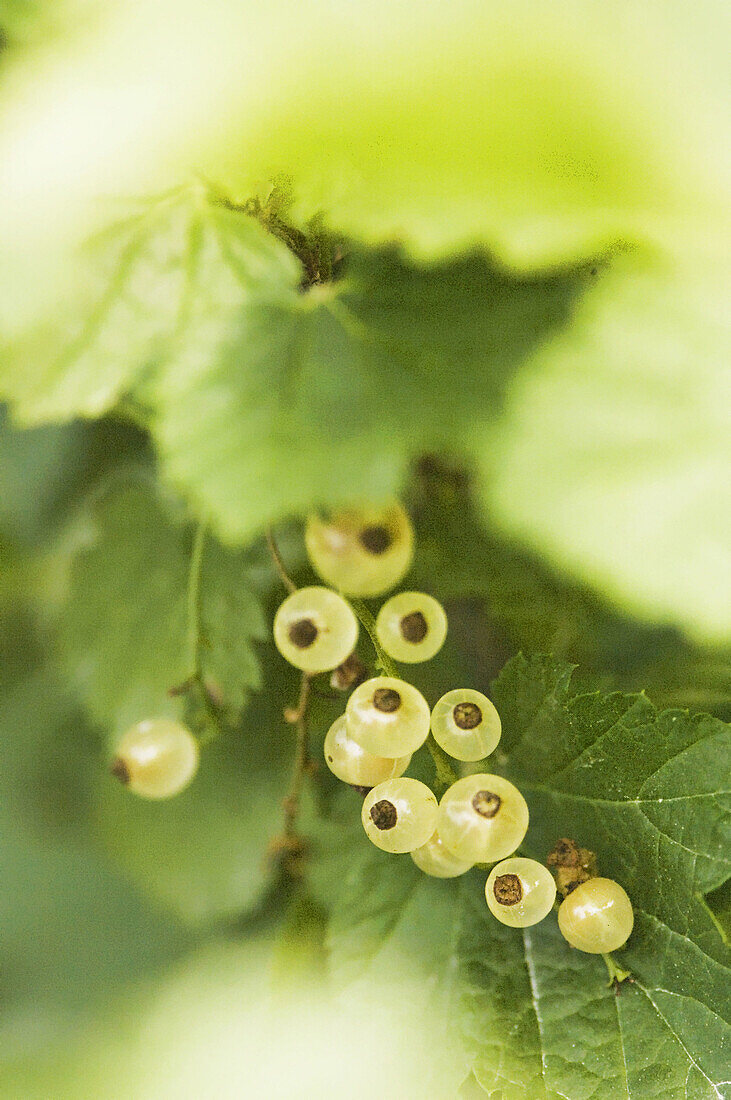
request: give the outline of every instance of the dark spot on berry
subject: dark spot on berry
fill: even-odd
[[[303,618],[292,623],[289,628],[288,636],[293,645],[300,649],[305,649],[312,645],[318,636],[318,629],[312,620],[308,618]]]
[[[373,699],[373,704],[376,709],[383,713],[392,713],[398,710],[402,702],[400,693],[394,689],[388,688],[379,688],[374,692]]]
[[[333,762],[333,758],[332,756],[328,756],[327,759],[329,763],[331,763]]]
[[[393,803],[385,799],[377,802],[370,808],[370,815],[374,824],[379,830],[383,831],[392,829],[397,824],[397,810]]]
[[[503,906],[512,906],[519,903],[523,897],[523,891],[521,882],[518,876],[511,873],[496,877],[493,886],[493,891],[496,901]]]
[[[470,730],[476,728],[482,720],[482,713],[480,709],[476,704],[469,702],[457,703],[453,709],[453,719],[458,728],[465,730]]]
[[[485,790],[481,790],[476,792],[472,799],[472,805],[475,811],[482,816],[489,819],[494,818],[500,809],[502,802],[501,798],[495,793]]]
[[[422,642],[427,635],[428,631],[428,625],[425,617],[421,611],[415,611],[403,617],[400,622],[400,630],[403,637],[406,641],[415,644]]]
[[[123,785],[128,785],[130,781],[131,777],[129,769],[126,763],[121,757],[117,757],[113,761],[110,767],[110,774],[120,781]]]
[[[391,546],[393,541],[391,533],[385,525],[373,525],[365,528],[360,532],[360,542],[367,551],[375,555],[380,555],[386,552]]]

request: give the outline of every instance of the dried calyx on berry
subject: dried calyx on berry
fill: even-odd
[[[549,854],[546,862],[548,867],[553,868],[558,892],[564,898],[582,883],[597,875],[597,867],[596,856],[592,851],[579,847],[571,838],[560,838]]]

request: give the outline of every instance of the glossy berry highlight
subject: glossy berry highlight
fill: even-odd
[[[342,715],[333,723],[325,737],[324,748],[324,755],[327,766],[334,775],[344,782],[354,786],[372,787],[389,779],[402,776],[407,769],[411,760],[411,754],[396,758],[387,758],[368,753],[348,734],[345,716]]]
[[[308,518],[305,531],[305,543],[312,566],[325,581],[347,595],[367,598],[381,595],[399,583],[411,565],[413,553],[413,530],[409,517],[400,504],[395,502],[384,506],[336,511],[327,519],[314,514]]]
[[[615,880],[599,877],[594,877],[576,887],[564,900],[559,908],[558,921],[561,933],[571,946],[588,953],[607,953],[617,950],[625,944],[633,929],[634,919],[632,904],[625,890]]]
[[[404,663],[414,663],[431,660],[443,645],[447,631],[447,617],[442,605],[430,595],[416,592],[398,593],[386,601],[379,611],[376,621],[376,635],[385,652],[394,659]]]
[[[556,885],[550,870],[535,860],[521,857],[511,857],[500,862],[491,871],[485,886],[486,901],[491,912],[501,923],[515,928],[532,926],[545,918],[553,907],[556,895]]]
[[[346,715],[348,734],[367,751],[380,756],[395,758],[414,753],[425,741],[429,732],[430,713],[425,699],[415,687],[400,679],[382,676],[369,679],[354,690],[347,704]]]
[[[352,652],[358,637],[358,622],[350,606],[339,594],[321,586],[311,586],[294,591],[279,607],[274,620],[274,640],[279,651],[288,662],[303,671],[312,674],[331,670],[341,665]]]
[[[435,740],[450,756],[462,761],[474,761],[482,759],[494,751],[501,737],[501,722],[497,710],[487,697],[479,691],[467,688],[460,688],[448,692],[438,701],[432,712],[431,727]]]
[[[444,794],[440,804],[438,829],[443,842],[454,855],[474,863],[500,860],[513,853],[523,841],[528,828],[529,814],[527,805],[523,797],[514,785],[500,776],[488,774],[475,774],[456,781]]]
[[[177,722],[167,719],[148,719],[135,724],[125,733],[117,745],[116,754],[110,768],[111,774],[137,795],[150,799],[166,799],[179,793],[191,782],[197,771],[199,763],[199,749],[197,741],[187,728]]]
[[[410,853],[413,861],[419,869],[431,877],[442,878],[451,878],[459,876],[470,870],[473,864],[469,861],[458,858],[446,848],[437,831],[425,844]]]
[[[395,778],[380,784],[372,789],[364,800],[362,811],[362,821],[366,834],[373,843],[382,850],[393,853],[411,852],[425,844],[435,831],[438,811],[437,800],[430,788],[418,780],[407,778]]]

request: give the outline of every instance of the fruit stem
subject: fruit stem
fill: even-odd
[[[308,708],[311,690],[311,677],[304,671],[301,676],[299,699],[295,707],[284,709],[284,720],[296,728],[295,755],[291,779],[288,791],[282,803],[284,811],[284,824],[281,836],[275,839],[270,850],[280,857],[282,871],[290,878],[297,878],[301,873],[300,863],[305,851],[305,844],[297,829],[297,820],[305,777],[311,769],[308,736]]]
[[[204,746],[222,734],[222,724],[220,710],[213,700],[204,679],[202,635],[202,576],[205,541],[207,532],[206,520],[201,520],[198,524],[194,535],[188,576],[187,595],[187,622],[188,636],[187,645],[191,672],[183,684],[171,688],[169,694],[173,695],[184,695],[193,690],[197,694],[207,719],[207,728],[198,735],[199,745]]]
[[[397,679],[402,678],[393,662],[381,645],[377,636],[375,619],[365,603],[361,599],[350,598],[349,602],[354,612],[369,636],[376,653],[376,666],[387,676]]]
[[[436,783],[443,786],[446,789],[456,781],[458,777],[451,765],[448,756],[438,744],[431,733],[430,733],[425,744],[431,755],[435,767],[436,779]]]
[[[190,663],[192,669],[191,678],[198,682],[202,681],[202,659],[200,639],[201,635],[201,589],[203,556],[206,532],[206,521],[200,521],[195,532],[192,549],[189,569],[187,599],[188,643]]]
[[[268,527],[265,533],[266,543],[275,568],[283,584],[290,593],[296,592],[297,586],[287,572],[285,566],[274,537],[272,528]]]
[[[631,977],[631,972],[619,967],[610,953],[603,953],[602,956],[607,967],[609,975],[609,986],[618,986],[624,981]]]

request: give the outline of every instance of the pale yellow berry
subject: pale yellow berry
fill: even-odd
[[[411,754],[398,758],[387,758],[374,755],[366,751],[348,734],[345,716],[341,715],[331,726],[325,738],[324,747],[325,760],[329,769],[337,778],[350,785],[372,787],[388,779],[402,776],[408,767],[411,760]]]
[[[515,928],[532,926],[545,918],[553,906],[556,895],[556,884],[549,869],[531,858],[512,857],[499,862],[491,871],[485,886],[486,901],[491,912],[501,923]]]
[[[423,845],[410,853],[413,860],[417,867],[429,876],[440,878],[452,878],[464,874],[474,865],[470,862],[460,859],[448,850],[444,845],[436,831],[431,838]]]
[[[415,687],[400,679],[382,676],[372,678],[357,687],[351,695],[346,708],[348,734],[366,750],[376,755],[393,758],[404,756],[413,752],[424,744],[429,732],[430,712],[425,699]]]
[[[515,786],[500,776],[488,774],[475,774],[456,781],[443,795],[440,805],[438,829],[443,842],[457,857],[474,862],[495,862],[513,853],[523,841],[528,827],[529,816],[526,802]]]
[[[448,754],[461,761],[474,761],[482,759],[494,751],[501,737],[501,722],[497,710],[487,697],[478,691],[466,687],[447,692],[435,705],[431,718],[431,727],[435,740]]]
[[[380,595],[396,585],[408,571],[413,555],[413,530],[407,512],[396,502],[383,506],[345,509],[335,512],[326,519],[314,514],[308,518],[305,533],[307,551],[314,569],[325,581],[346,594],[359,597],[372,597]]]
[[[364,800],[362,812],[362,821],[366,834],[373,843],[382,850],[393,853],[406,853],[422,846],[435,831],[438,811],[437,801],[433,793],[425,784],[411,778],[394,778],[378,785],[370,791]]]
[[[576,887],[562,902],[558,914],[559,928],[564,937],[573,947],[588,953],[606,953],[614,951],[623,946],[632,932],[634,921],[632,904],[625,890],[615,880],[599,877],[594,877]]]
[[[199,750],[198,743],[189,730],[177,722],[167,719],[152,719],[139,722],[128,730],[117,745],[116,754],[110,769],[113,775],[135,793],[148,799],[164,799],[177,794],[188,785],[196,773],[199,762]]]
[[[383,648],[393,659],[405,663],[415,663],[430,660],[443,645],[447,631],[447,617],[442,605],[435,599],[427,594],[415,592],[406,592],[392,596],[381,608],[376,619],[376,634]]]
[[[310,586],[295,591],[280,605],[274,620],[274,638],[276,646],[288,662],[305,672],[314,674],[335,669],[351,654],[358,637],[358,622],[351,607],[339,594],[321,586]]]

